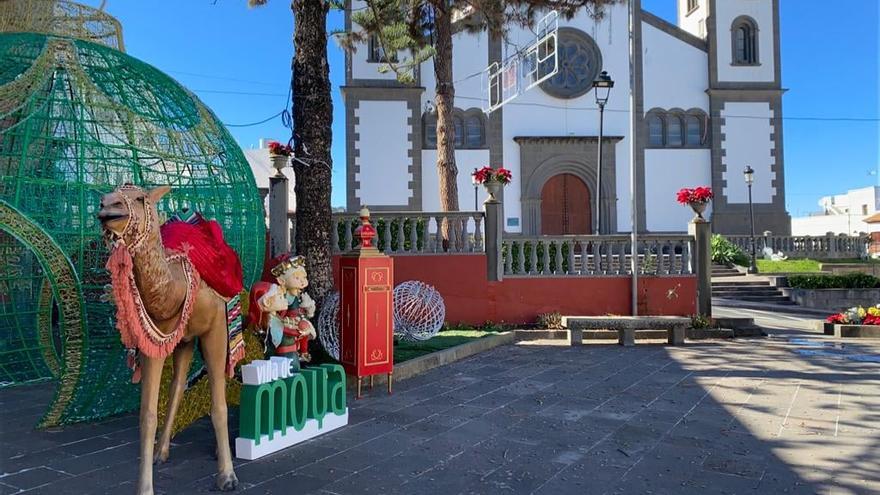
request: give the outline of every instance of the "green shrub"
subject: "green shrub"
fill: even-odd
[[[873,276],[861,273],[850,273],[842,275],[793,275],[788,278],[789,286],[793,288],[804,289],[874,288],[880,287],[880,279]]]
[[[558,312],[543,313],[538,315],[536,323],[539,328],[553,330],[564,329],[562,313]]]
[[[744,266],[749,264],[748,257],[743,253],[741,249],[719,234],[715,234],[711,239],[711,254],[713,262],[729,266],[734,264]]]
[[[714,325],[712,318],[708,316],[699,314],[695,314],[690,316],[691,322],[691,327],[695,329],[705,329],[710,328]]]

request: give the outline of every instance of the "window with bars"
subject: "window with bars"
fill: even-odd
[[[669,111],[657,109],[652,109],[646,116],[647,148],[705,148],[709,146],[708,133],[708,118],[702,110],[694,109],[688,111],[676,110]]]
[[[470,109],[466,111],[454,108],[453,123],[455,131],[454,145],[456,149],[484,149],[486,145],[485,131],[486,127],[484,114],[478,109]],[[426,113],[423,117],[423,149],[435,149],[437,145],[437,120],[436,113]]]

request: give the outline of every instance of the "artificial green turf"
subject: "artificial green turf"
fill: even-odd
[[[497,334],[497,331],[492,331],[472,329],[453,329],[439,332],[438,334],[429,340],[412,342],[406,341],[396,341],[394,347],[394,360],[396,364],[438,351],[469,342],[491,335]]]
[[[812,259],[797,259],[777,261],[758,259],[757,262],[758,271],[761,273],[816,273],[821,272],[820,262]]]

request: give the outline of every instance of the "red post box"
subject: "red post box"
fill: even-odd
[[[388,392],[391,393],[393,368],[393,259],[379,252],[374,245],[376,231],[370,222],[370,214],[368,208],[362,208],[360,214],[361,225],[355,230],[355,238],[360,242],[352,251],[343,255],[340,261],[340,314],[341,318],[340,353],[341,362],[347,374],[357,378],[357,397],[361,398],[361,381],[363,377],[384,374],[388,375]]]

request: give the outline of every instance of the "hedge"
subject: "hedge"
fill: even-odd
[[[788,283],[791,288],[808,289],[875,288],[880,287],[880,278],[861,273],[850,273],[842,275],[793,275],[788,277]]]

